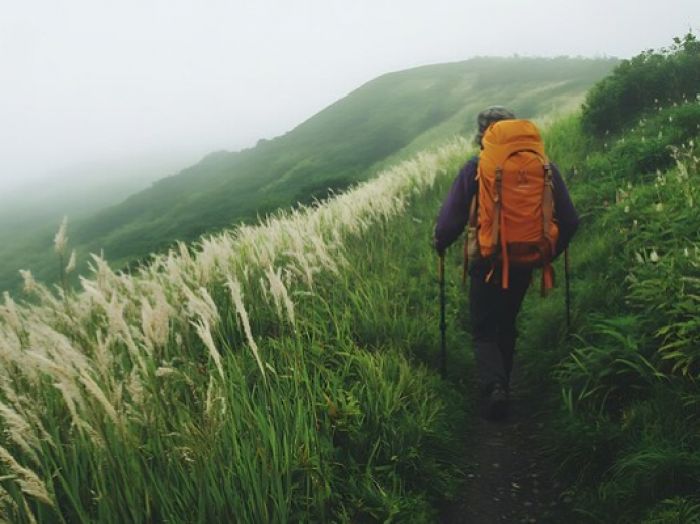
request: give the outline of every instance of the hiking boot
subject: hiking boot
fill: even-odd
[[[482,416],[489,420],[503,420],[508,415],[508,393],[504,386],[500,383],[495,383],[484,401],[482,409]]]

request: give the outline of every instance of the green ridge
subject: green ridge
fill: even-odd
[[[609,72],[617,62],[612,59],[577,59],[563,58],[476,58],[462,62],[427,66],[386,74],[362,86],[289,132],[271,140],[261,140],[256,147],[236,153],[220,152],[210,154],[197,164],[167,178],[88,219],[72,221],[69,230],[71,245],[77,248],[82,269],[90,252],[102,253],[117,266],[146,258],[154,251],[161,251],[177,240],[192,241],[205,232],[212,232],[240,221],[251,222],[279,208],[326,197],[330,191],[339,191],[416,152],[456,134],[471,136],[476,113],[484,107],[497,103],[507,104],[524,117],[537,117],[577,104],[591,85]],[[56,281],[57,265],[51,254],[51,241],[58,224],[51,224],[41,232],[27,236],[20,230],[0,247],[0,289],[13,289],[19,282],[17,269],[30,268],[40,280]]]

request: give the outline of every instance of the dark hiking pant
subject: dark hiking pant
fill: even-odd
[[[509,288],[505,290],[501,287],[500,275],[497,271],[488,283],[484,280],[491,268],[490,264],[474,264],[470,271],[470,314],[472,338],[476,364],[477,381],[482,394],[487,394],[496,382],[508,388],[512,369],[517,335],[516,319],[532,276],[532,269],[511,268],[509,274]]]

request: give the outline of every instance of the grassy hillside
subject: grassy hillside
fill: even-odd
[[[543,302],[535,299],[525,308],[526,354],[531,374],[541,383],[543,400],[549,398],[557,413],[556,431],[550,438],[562,464],[562,473],[577,481],[570,495],[575,501],[579,521],[633,523],[700,522],[700,395],[697,390],[700,373],[700,215],[697,211],[700,182],[700,93],[676,89],[685,79],[697,75],[700,58],[700,45],[691,34],[666,51],[646,53],[624,64],[590,93],[582,116],[567,118],[551,128],[548,135],[551,153],[577,169],[569,183],[576,203],[584,217],[582,230],[573,247],[573,336],[565,333],[563,299]],[[604,127],[605,114],[597,104],[610,98],[634,100],[634,105],[618,107],[619,129],[613,133]],[[669,69],[676,71],[674,82],[666,82]],[[599,129],[599,136],[590,135],[590,129]],[[645,99],[634,98],[640,93],[648,93]]]
[[[440,381],[434,372],[439,340],[433,253],[429,245],[434,216],[456,170],[469,154],[468,144],[459,141],[420,155],[321,205],[283,213],[257,227],[245,226],[172,249],[130,275],[113,272],[103,259],[94,260],[95,272],[77,293],[67,286],[54,295],[25,273],[25,284],[36,303],[18,306],[7,294],[0,309],[0,414],[5,430],[0,436],[0,516],[11,522],[182,522],[240,521],[435,522],[435,505],[453,496],[464,470],[457,435],[466,434],[463,392],[455,389],[471,365],[460,321],[448,323],[452,381]],[[534,289],[523,310],[521,361],[526,362],[532,387],[540,386],[542,402],[551,406],[557,427],[549,441],[562,466],[559,473],[576,481],[568,496],[577,515],[565,521],[638,523],[697,522],[700,518],[699,306],[700,259],[699,182],[700,99],[686,96],[676,100],[670,93],[645,105],[619,132],[585,133],[587,112],[560,120],[547,130],[548,153],[569,173],[569,184],[583,224],[573,246],[573,325],[567,334],[562,288],[543,301]],[[460,249],[448,252],[449,319],[463,318],[465,296],[459,284]],[[671,60],[699,52],[692,40],[667,57]]]
[[[404,163],[320,207],[285,214],[258,227],[243,227],[169,252],[133,276],[114,273],[103,260],[96,261],[96,273],[83,283],[84,292],[53,295],[25,274],[27,287],[37,300],[35,306],[19,306],[8,295],[0,309],[0,416],[5,430],[0,437],[0,517],[11,522],[217,522],[434,522],[438,502],[453,495],[461,473],[457,434],[465,402],[432,372],[437,350],[437,311],[433,253],[426,249],[436,205],[468,151],[462,141]],[[454,373],[461,376],[466,363],[451,356]],[[456,307],[459,287],[453,282],[450,303]],[[466,337],[452,326],[451,343]]]
[[[83,268],[89,252],[101,252],[116,265],[145,257],[151,252],[164,250],[176,240],[193,240],[203,233],[223,228],[240,221],[251,222],[279,208],[326,197],[330,191],[341,190],[416,152],[455,134],[471,135],[475,114],[485,106],[500,103],[509,105],[523,116],[530,117],[565,110],[579,103],[587,88],[608,73],[615,64],[615,60],[511,58],[478,58],[463,62],[428,66],[384,75],[364,85],[286,134],[271,140],[263,140],[254,148],[236,153],[218,152],[174,176],[159,181],[150,188],[86,220],[71,221],[71,241],[78,249],[79,266]],[[12,289],[18,284],[18,268],[28,268],[44,280],[56,280],[58,271],[50,250],[52,236],[58,224],[54,224],[31,237],[20,230],[0,247],[0,289]]]

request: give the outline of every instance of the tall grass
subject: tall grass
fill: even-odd
[[[465,400],[431,371],[437,359],[436,283],[430,272],[433,256],[429,244],[435,210],[469,148],[461,140],[412,159],[324,203],[276,215],[257,227],[243,226],[154,257],[149,264],[131,274],[115,273],[99,256],[92,259],[93,276],[82,279],[80,292],[63,285],[50,290],[23,273],[29,302],[19,303],[6,293],[0,309],[0,503],[5,519],[14,522],[154,522],[435,521],[434,502],[454,495],[460,474],[458,432]],[[700,102],[655,109],[621,134],[595,139],[585,136],[577,114],[560,120],[545,132],[549,153],[565,174],[584,223],[574,245],[572,333],[566,333],[562,287],[547,301],[529,298],[523,314],[523,355],[533,384],[556,410],[555,433],[549,437],[565,474],[574,480],[573,496],[580,519],[603,522],[692,522],[700,519],[699,363],[700,229],[698,214]],[[450,358],[451,386],[466,382],[470,365],[461,319],[465,297],[457,284],[448,287],[449,342]],[[448,275],[456,280],[460,263],[458,250],[451,250]],[[69,251],[64,229],[55,246],[62,257]],[[62,271],[73,265],[61,259]]]
[[[425,289],[434,283],[425,271],[429,249],[410,251],[410,246],[428,240],[431,222],[423,219],[407,220],[406,213],[432,214],[435,183],[441,179],[440,192],[465,155],[467,144],[457,141],[398,165],[374,179],[319,205],[279,214],[257,227],[243,226],[154,257],[149,265],[132,274],[114,272],[99,256],[92,257],[92,277],[81,279],[81,292],[60,286],[51,291],[24,272],[25,289],[33,301],[22,305],[6,293],[0,311],[0,414],[4,430],[0,443],[0,505],[3,517],[12,522],[236,521],[252,522],[400,520],[429,521],[435,516],[430,502],[449,494],[457,477],[453,412],[459,409],[444,385],[420,363],[433,359],[434,296]],[[402,265],[386,246],[394,242],[408,263]],[[65,230],[59,246],[65,253]]]
[[[549,135],[554,149],[568,149],[568,162],[577,165],[577,174],[570,178],[570,188],[583,217],[583,227],[572,247],[574,311],[572,333],[562,331],[564,306],[561,289],[548,304],[531,300],[525,307],[526,344],[525,359],[533,377],[550,377],[541,387],[558,411],[551,443],[561,459],[563,475],[573,478],[575,505],[582,520],[600,522],[700,522],[700,453],[700,395],[696,384],[700,378],[698,314],[700,310],[700,222],[698,213],[700,102],[694,101],[666,108],[658,107],[621,133],[596,140],[585,137],[576,117],[558,123]]]

